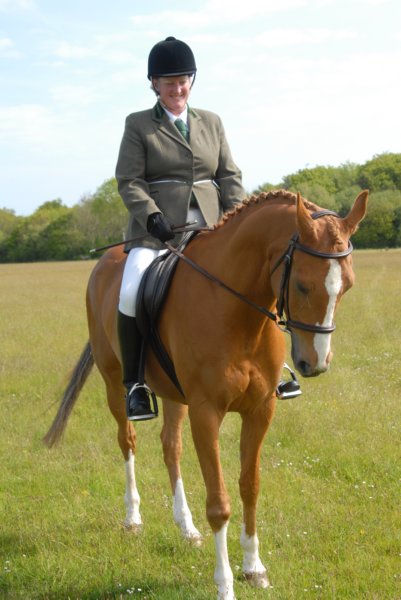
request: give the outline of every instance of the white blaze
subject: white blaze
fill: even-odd
[[[325,285],[329,298],[326,313],[323,322],[317,325],[328,326],[332,325],[333,321],[337,298],[342,286],[341,267],[339,262],[334,259],[330,259],[330,265],[328,273],[325,280]],[[314,347],[318,357],[317,369],[323,371],[327,369],[326,360],[330,350],[331,334],[321,334],[317,333],[314,337]]]

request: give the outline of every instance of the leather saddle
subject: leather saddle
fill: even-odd
[[[183,397],[184,395],[176,374],[172,360],[165,349],[158,331],[158,318],[166,297],[179,260],[178,256],[168,250],[165,254],[155,259],[144,272],[138,291],[136,303],[136,315],[137,323],[143,337],[143,346],[141,355],[140,380],[144,380],[144,375],[146,355],[146,349],[150,346],[161,366],[174,384]],[[198,232],[194,231],[184,235],[178,249],[181,253]]]

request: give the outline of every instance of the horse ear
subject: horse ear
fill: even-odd
[[[305,241],[310,241],[308,242],[316,241],[317,237],[315,230],[315,224],[309,212],[305,207],[304,202],[300,193],[298,191],[297,196],[297,220],[298,230],[301,238]]]
[[[360,192],[355,201],[347,216],[343,219],[341,221],[343,228],[348,232],[350,236],[357,230],[359,224],[365,216],[367,211],[367,205],[369,193],[368,190],[363,190],[365,191]]]

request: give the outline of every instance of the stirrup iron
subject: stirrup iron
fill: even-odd
[[[131,386],[127,391],[126,398],[126,408],[127,416],[128,420],[133,421],[149,420],[158,416],[158,406],[157,399],[155,394],[147,384],[143,382],[144,383],[136,383]],[[146,400],[138,398],[138,403],[144,405],[145,405],[145,401],[149,407],[149,409],[147,412],[147,406],[145,412],[132,415],[132,410],[130,410],[130,402],[129,402],[131,394],[138,390],[144,390]]]
[[[280,381],[280,382],[276,389],[276,396],[281,399],[289,399],[297,397],[302,394],[299,383],[296,377],[295,372],[291,369],[287,363],[284,363],[283,368],[287,369],[291,375],[291,379],[287,381]]]

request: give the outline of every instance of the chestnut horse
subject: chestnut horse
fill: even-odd
[[[228,558],[227,529],[230,513],[230,502],[225,486],[219,455],[219,428],[227,411],[239,412],[242,419],[240,445],[241,467],[239,487],[243,505],[243,522],[240,542],[243,549],[243,573],[253,586],[269,587],[266,571],[259,557],[256,524],[256,506],[259,487],[259,465],[262,442],[274,413],[277,387],[285,358],[286,349],[283,328],[291,331],[292,359],[297,370],[307,378],[327,371],[332,358],[330,346],[334,312],[341,297],[353,283],[350,237],[366,213],[368,191],[361,192],[347,216],[343,218],[283,189],[252,197],[226,216],[212,231],[199,233],[184,251],[184,255],[225,285],[219,285],[180,259],[157,325],[165,347],[173,362],[184,396],[180,394],[150,351],[147,356],[146,382],[163,401],[162,445],[174,499],[174,518],[186,538],[198,543],[202,538],[193,523],[186,499],[180,469],[182,422],[188,412],[193,438],[207,491],[206,514],[215,538],[216,559],[215,580],[220,600],[234,600],[233,577]],[[90,339],[76,366],[54,422],[45,439],[50,446],[60,438],[74,403],[94,363],[98,366],[105,383],[109,407],[118,424],[118,440],[126,462],[126,526],[135,528],[142,524],[134,468],[136,436],[133,426],[126,418],[116,319],[120,284],[126,256],[120,247],[109,250],[97,263],[88,283],[87,304]],[[234,289],[241,297],[229,292]]]

